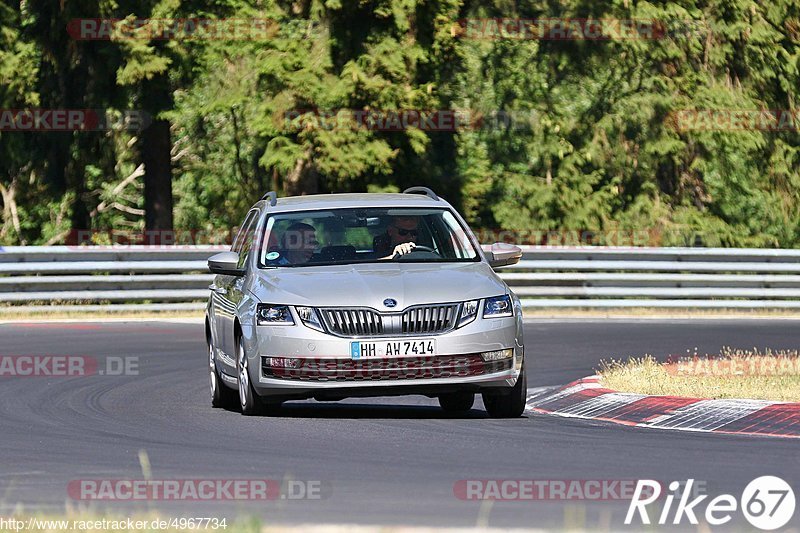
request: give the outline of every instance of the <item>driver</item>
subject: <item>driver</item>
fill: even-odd
[[[395,257],[407,254],[413,251],[416,246],[416,240],[418,236],[418,229],[419,221],[417,216],[396,216],[392,218],[385,234],[376,239],[376,244],[375,249],[381,253],[392,252],[381,258],[382,260],[391,259]]]
[[[309,224],[297,222],[290,225],[282,235],[280,241],[280,248],[284,254],[276,263],[280,265],[292,265],[309,263],[316,249],[319,245],[316,235],[316,231],[314,227]]]

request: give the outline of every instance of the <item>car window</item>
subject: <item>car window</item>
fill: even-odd
[[[239,253],[242,249],[243,242],[249,226],[250,226],[257,215],[258,211],[254,209],[249,211],[234,240],[231,249],[231,251]]]
[[[460,259],[469,259],[474,258],[474,249],[469,238],[467,233],[463,230],[458,222],[452,214],[446,211],[443,214],[441,221],[447,225],[447,229],[443,231],[441,236],[442,244],[447,249],[452,251],[453,256]]]
[[[455,216],[448,209],[416,208],[348,208],[277,214],[270,216],[266,224],[259,264],[263,267],[302,266],[359,263],[392,260],[407,262],[433,262],[480,261],[478,253]],[[401,257],[391,257],[396,245],[411,241],[415,244],[414,252]]]
[[[234,249],[239,255],[238,268],[243,268],[245,265],[254,241],[256,227],[258,219],[258,210],[252,210],[246,219],[244,224],[237,237],[234,247],[238,247],[238,250]]]

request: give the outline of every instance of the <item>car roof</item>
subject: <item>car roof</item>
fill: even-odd
[[[270,206],[264,201],[257,203],[268,207],[268,211],[272,213],[305,210],[368,207],[428,207],[449,208],[450,204],[442,199],[436,200],[422,194],[384,193],[337,193],[286,197],[278,198],[276,206]]]

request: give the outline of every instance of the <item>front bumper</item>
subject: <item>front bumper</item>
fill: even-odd
[[[262,396],[293,398],[339,399],[352,396],[372,396],[418,394],[433,396],[449,392],[479,392],[488,389],[513,387],[522,367],[523,348],[518,340],[516,319],[510,318],[477,319],[469,325],[439,335],[401,336],[391,338],[406,340],[436,338],[436,357],[386,358],[353,361],[350,355],[350,342],[356,340],[369,342],[384,339],[380,337],[364,337],[342,338],[323,333],[304,326],[255,326],[248,354],[250,358],[251,380],[257,393]],[[295,368],[276,371],[265,363],[265,358],[291,358],[302,361]],[[505,349],[513,349],[513,358],[492,362],[483,362],[479,353]]]

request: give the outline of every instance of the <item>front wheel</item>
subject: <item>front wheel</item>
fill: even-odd
[[[248,359],[245,352],[243,339],[239,338],[236,343],[237,355],[238,381],[239,399],[242,415],[249,416],[261,414],[263,405],[260,399],[255,392],[251,384]]]
[[[516,383],[510,392],[502,393],[481,393],[486,410],[490,417],[495,418],[515,418],[521,416],[525,409],[526,404],[527,386],[527,379],[525,370],[523,366]]]
[[[216,366],[215,354],[212,342],[209,339],[208,346],[209,368],[209,382],[212,407],[217,408],[224,408],[236,406],[236,395],[233,390],[224,385],[221,378],[220,373]]]

